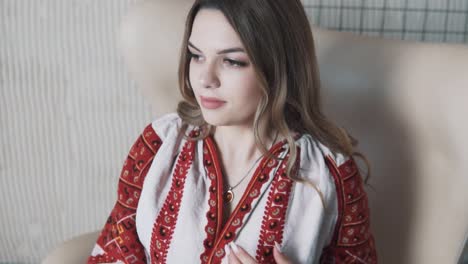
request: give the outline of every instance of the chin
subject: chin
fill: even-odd
[[[206,122],[211,125],[216,126],[224,126],[229,125],[228,119],[226,114],[222,111],[216,110],[209,110],[203,109],[202,112],[203,117]]]
[[[205,121],[210,125],[218,127],[225,126],[223,127],[232,126],[249,126],[253,124],[253,117],[249,118],[242,119],[238,119],[239,117],[232,113],[220,111],[219,112],[215,111],[211,112],[211,111],[202,110],[202,114]]]

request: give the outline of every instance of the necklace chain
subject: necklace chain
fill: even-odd
[[[232,190],[238,186],[249,174],[250,172],[261,158],[264,156],[262,154],[254,163],[251,167],[239,182],[233,186],[230,186],[229,184],[229,189]]]
[[[231,202],[233,198],[234,195],[232,191],[248,176],[250,172],[258,162],[264,155],[263,153],[253,164],[247,172],[241,179],[238,183],[233,186],[230,186],[228,183],[228,191],[225,192],[229,193],[231,196],[231,198],[228,198],[228,202]],[[275,138],[272,143],[270,147],[271,148],[276,141],[278,136],[278,132],[277,130]]]

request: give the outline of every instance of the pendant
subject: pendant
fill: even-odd
[[[225,191],[224,198],[225,202],[229,203],[232,202],[233,198],[234,198],[234,194],[232,190],[232,188],[228,188],[230,189],[226,192]]]

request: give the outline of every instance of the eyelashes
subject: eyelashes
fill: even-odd
[[[232,66],[241,67],[246,67],[247,65],[247,63],[239,61],[229,59],[225,59],[225,61],[229,62]]]
[[[192,53],[193,52],[188,51],[188,55],[190,59],[194,59],[192,58],[198,59],[199,57],[200,56]]]
[[[248,63],[240,61],[230,59],[226,58],[223,61],[228,63],[230,66],[235,67],[245,67],[249,64]],[[188,55],[190,60],[195,59],[195,61],[198,61],[200,59],[200,55],[195,54],[189,51],[188,50]]]

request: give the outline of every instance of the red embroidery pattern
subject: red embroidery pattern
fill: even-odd
[[[105,263],[116,262],[116,258],[112,256],[106,255],[99,255],[97,256],[90,256],[87,261],[87,263]]]
[[[222,181],[218,181],[216,175],[221,175],[220,168],[215,166],[214,164],[219,164],[218,162],[213,163],[211,156],[217,157],[212,153],[216,150],[211,149],[212,142],[207,138],[204,145],[203,152],[203,160],[206,173],[211,183],[209,190],[210,195],[208,203],[209,203],[209,210],[206,215],[208,221],[206,227],[205,225],[206,238],[204,241],[204,245],[205,251],[200,255],[200,259],[202,263],[207,263],[217,237],[220,231],[223,214],[222,208],[223,204],[223,197],[222,199],[223,188]]]
[[[140,195],[144,179],[152,162],[154,157],[162,143],[151,124],[146,127],[141,135],[133,145],[124,163],[119,180],[118,187],[118,199],[96,243],[103,249],[105,253],[95,256],[90,256],[87,261],[88,264],[114,262],[118,260],[128,263],[146,263],[146,259],[143,247],[138,238],[135,225],[135,216],[136,208]]]
[[[269,159],[264,157],[255,171],[252,178],[243,195],[224,227],[222,232],[218,234],[215,240],[214,247],[210,249],[205,248],[205,252],[201,256],[202,262],[207,259],[202,257],[205,255],[209,256],[206,263],[220,263],[222,259],[225,255],[224,246],[235,239],[237,230],[243,225],[244,218],[251,210],[252,203],[257,199],[261,192],[262,185],[269,181],[271,170],[278,165],[278,161],[274,159]],[[282,141],[277,143],[271,148],[271,152],[275,157],[280,152],[286,150],[282,146],[287,143],[286,138]],[[216,226],[216,222],[210,222],[210,219],[206,227],[212,226]],[[292,137],[295,141],[301,134],[297,133]],[[219,166],[215,153],[214,155],[215,166]],[[218,173],[217,178],[222,177],[222,175]],[[218,192],[221,192],[218,187]]]
[[[321,258],[321,263],[367,263],[372,264],[377,263],[377,255],[376,253],[374,239],[370,229],[368,199],[363,187],[363,182],[358,169],[352,157],[339,167],[337,167],[332,158],[327,155],[326,160],[335,181],[338,199],[338,218],[332,242],[323,252]]]
[[[280,166],[280,168],[273,181],[271,189],[268,198],[262,222],[258,246],[256,253],[256,260],[260,263],[275,263],[273,256],[273,250],[274,242],[282,243],[286,213],[290,198],[290,193],[293,185],[293,181],[287,177],[285,171],[287,162],[290,154],[288,153]],[[299,155],[300,151],[299,147],[297,153],[298,153],[295,166],[291,172],[293,176],[297,171],[299,163]]]
[[[167,255],[172,238],[173,233],[176,226],[178,215],[183,194],[184,186],[188,170],[192,164],[194,153],[195,142],[187,140],[179,156],[174,172],[171,184],[171,187],[160,212],[153,227],[151,243],[150,247],[151,261],[153,263],[166,263]],[[195,132],[191,131],[191,136],[193,136]]]

